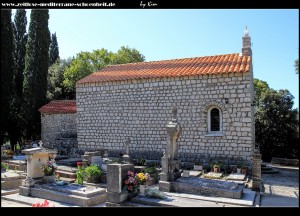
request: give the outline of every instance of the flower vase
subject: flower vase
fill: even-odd
[[[139,190],[141,195],[145,195],[146,187],[146,185],[139,185]]]
[[[43,182],[46,183],[55,183],[55,176],[53,175],[49,176],[44,176],[43,178]]]

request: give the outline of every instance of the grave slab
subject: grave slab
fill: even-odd
[[[180,178],[171,184],[171,191],[181,193],[196,194],[210,196],[224,197],[229,198],[233,198],[238,199],[242,197],[243,191],[243,185],[239,185],[233,182],[229,182],[221,181],[210,179],[204,179],[196,177],[190,177],[188,178]]]
[[[30,195],[34,197],[42,198],[75,205],[82,206],[91,206],[96,205],[102,203],[106,201],[106,189],[89,186],[83,186],[76,184],[70,184],[63,186],[58,185],[54,183],[52,184],[35,184],[34,187],[30,188]],[[20,186],[20,192],[23,188],[23,186]]]
[[[229,180],[242,181],[246,180],[245,179],[246,174],[245,176],[245,174],[241,174],[233,173],[235,174],[231,174],[225,179]]]

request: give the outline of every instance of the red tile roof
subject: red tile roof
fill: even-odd
[[[97,72],[91,74],[78,81],[77,84],[92,83],[112,81],[118,81],[136,79],[152,78],[173,77],[182,76],[212,74],[237,73],[242,73],[250,71],[251,60],[251,56],[242,56],[238,53],[233,53],[235,54],[230,54],[211,56],[177,59],[159,61],[132,63],[108,66]]]
[[[76,113],[76,100],[54,100],[40,108],[38,111],[42,113],[52,114],[69,113]]]

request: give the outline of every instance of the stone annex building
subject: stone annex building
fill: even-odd
[[[74,111],[74,101],[54,101],[41,108],[42,118],[42,139],[45,145],[53,146],[54,140],[61,136],[61,129],[57,131],[57,126],[61,126],[64,131],[68,128],[72,130],[77,126],[77,141],[79,149],[88,150],[108,150],[109,156],[115,156],[125,151],[125,139],[130,138],[131,142],[129,146],[131,157],[158,160],[162,157],[166,142],[166,123],[171,120],[173,107],[177,107],[178,112],[177,117],[182,129],[178,142],[178,148],[179,156],[182,161],[193,161],[200,158],[215,157],[220,158],[243,159],[245,163],[250,163],[254,148],[254,111],[253,102],[254,98],[251,39],[246,28],[242,41],[242,48],[241,53],[158,61],[125,64],[109,66],[78,81],[76,87],[76,115]],[[49,111],[51,106],[67,109],[59,109],[54,113]],[[69,123],[60,124],[62,118]]]

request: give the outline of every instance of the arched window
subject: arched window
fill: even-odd
[[[209,109],[208,114],[208,133],[215,134],[223,133],[222,132],[222,114],[220,109],[216,107],[213,107]]]

